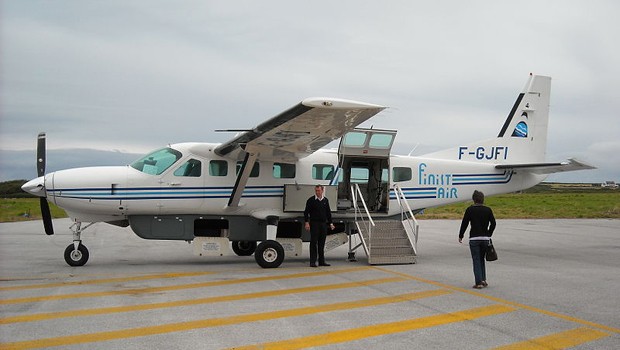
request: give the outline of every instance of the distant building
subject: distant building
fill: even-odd
[[[619,185],[614,181],[606,181],[600,185],[602,186],[600,187],[615,189],[619,187]]]

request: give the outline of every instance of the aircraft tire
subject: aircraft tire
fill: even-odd
[[[64,253],[64,258],[68,265],[73,266],[81,266],[85,265],[89,258],[89,252],[87,248],[83,244],[79,244],[78,249],[74,251],[74,244],[70,244],[66,249]]]
[[[257,243],[253,241],[233,241],[232,244],[232,248],[235,253],[239,256],[251,256],[255,252],[257,245]]]
[[[256,249],[255,254],[255,259],[259,266],[266,268],[276,268],[280,266],[284,259],[284,250],[280,243],[276,242],[278,241],[271,240],[261,242]]]

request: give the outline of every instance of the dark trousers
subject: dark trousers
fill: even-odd
[[[324,252],[324,248],[326,239],[327,231],[327,224],[323,222],[314,222],[310,221],[310,263],[316,263],[317,259],[317,254],[319,264],[325,263]]]
[[[473,265],[473,269],[475,278],[475,284],[480,285],[482,281],[486,281],[486,277],[485,258],[486,251],[489,241],[487,240],[470,240],[469,242]]]

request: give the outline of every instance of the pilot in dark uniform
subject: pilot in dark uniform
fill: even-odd
[[[334,227],[332,222],[331,211],[328,199],[324,195],[324,187],[321,185],[315,185],[315,196],[310,197],[307,201],[304,213],[305,225],[305,229],[310,231],[311,238],[310,241],[310,267],[316,267],[317,257],[319,266],[331,266],[325,260],[324,253],[324,249],[326,238],[328,225],[333,231]]]

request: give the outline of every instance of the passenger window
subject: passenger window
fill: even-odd
[[[201,163],[199,160],[191,159],[175,170],[173,174],[176,176],[189,177],[201,177]]]
[[[274,178],[295,178],[296,172],[296,168],[294,164],[278,163],[274,163],[273,166],[273,174]]]
[[[227,161],[221,160],[211,160],[209,164],[209,175],[214,176],[227,176],[228,169],[228,165]]]
[[[369,169],[367,168],[362,168],[352,167],[351,169],[351,173],[350,182],[353,183],[367,184],[369,179]]]
[[[312,168],[312,178],[316,180],[332,180],[334,176],[334,166],[325,164],[314,164]]]
[[[394,167],[393,170],[393,181],[396,182],[410,181],[412,178],[412,169],[407,167]]]
[[[255,163],[250,174],[250,177],[258,177],[259,175],[259,171],[260,167],[259,166],[259,162],[255,162]],[[236,165],[236,174],[238,175],[241,169],[243,163],[242,161],[238,161]]]

